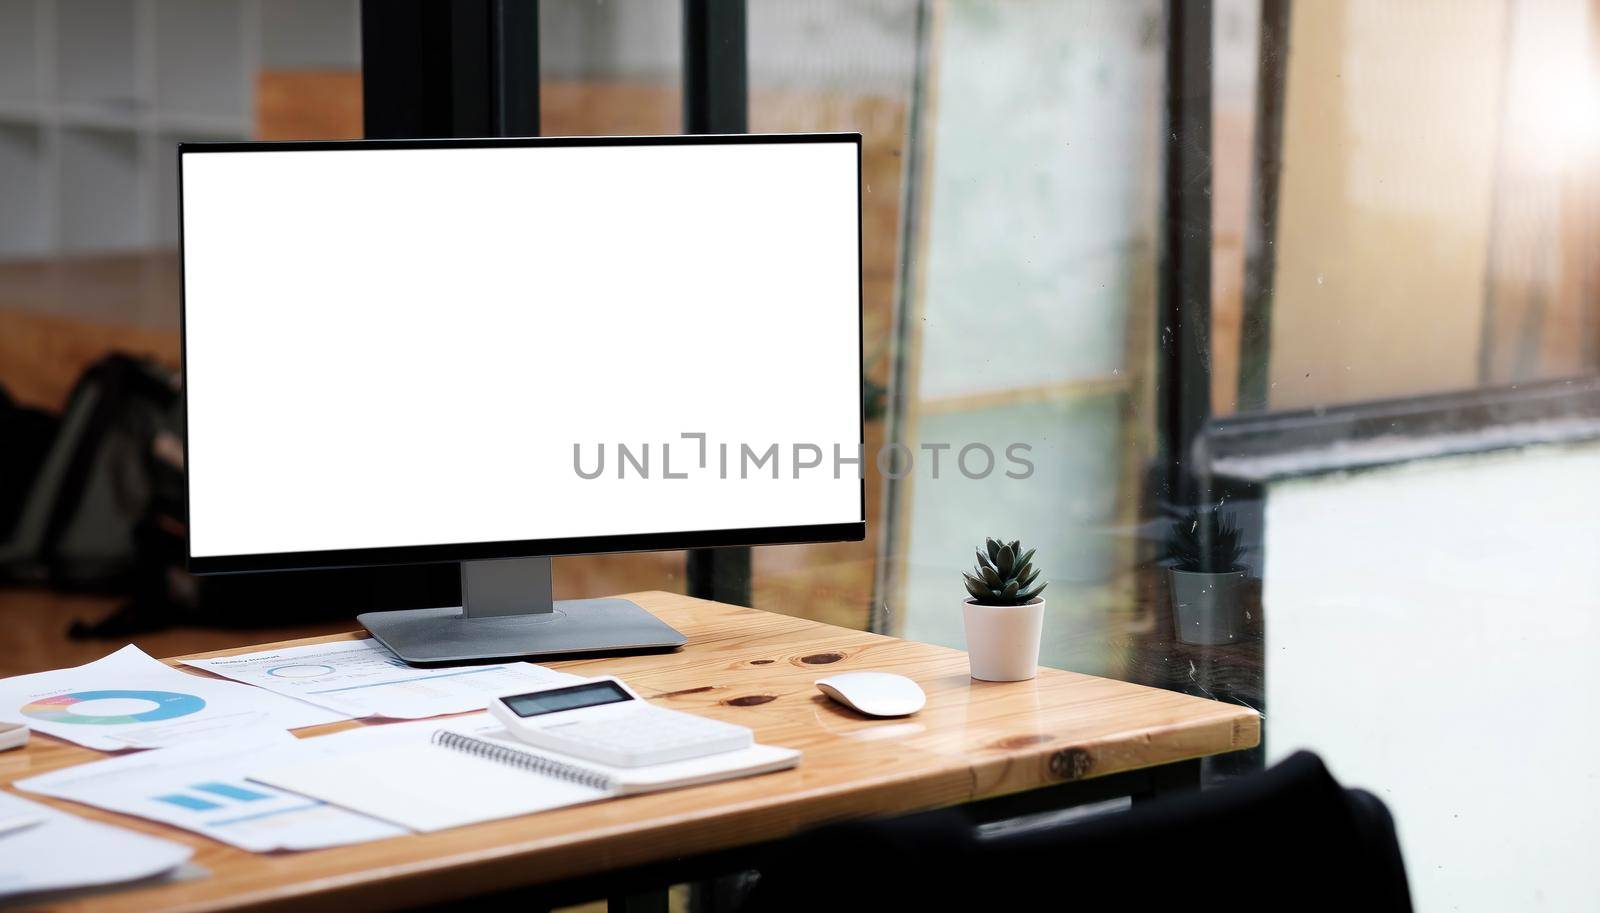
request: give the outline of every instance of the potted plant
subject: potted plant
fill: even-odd
[[[973,573],[964,573],[965,588],[970,595],[964,602],[964,620],[971,675],[975,679],[1000,682],[1029,680],[1036,676],[1045,603],[1039,595],[1048,584],[1038,581],[1039,569],[1033,566],[1034,548],[1023,552],[1019,541],[1004,543],[988,537],[984,547],[976,551],[977,565]]]
[[[1168,571],[1175,630],[1178,641],[1189,644],[1212,645],[1231,642],[1243,634],[1243,604],[1247,571],[1242,562],[1244,549],[1239,528],[1215,507],[1190,513],[1173,524],[1171,532],[1171,551],[1174,562]]]

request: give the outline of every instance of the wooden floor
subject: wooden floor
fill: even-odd
[[[0,588],[0,677],[79,665],[101,657],[131,642],[153,656],[170,656],[347,631],[356,626],[352,614],[315,624],[245,628],[180,627],[115,639],[74,639],[67,635],[74,622],[95,623],[111,615],[125,598],[61,593],[42,588]],[[872,591],[872,560],[829,560],[845,550],[861,551],[863,543],[843,543],[836,546],[810,546],[758,550],[754,602],[763,609],[857,629],[867,628],[868,595]],[[684,592],[684,555],[681,551],[560,558],[555,563],[555,597],[582,598],[647,588]]]
[[[127,637],[114,640],[81,640],[68,638],[68,631],[73,621],[96,622],[110,615],[123,600],[119,598],[59,594],[37,589],[0,589],[0,677],[79,665],[99,658],[131,642]],[[254,629],[217,629],[181,627],[131,637],[131,641],[152,656],[160,657],[229,648],[240,645],[335,633],[351,629],[351,619],[335,619],[322,624]]]

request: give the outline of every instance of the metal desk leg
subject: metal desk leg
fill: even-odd
[[[734,913],[743,907],[743,902],[753,887],[757,876],[754,869],[691,883],[689,887],[689,913]]]
[[[669,905],[669,888],[663,888],[641,893],[610,897],[606,900],[608,913],[668,913]]]
[[[1202,760],[1197,758],[1163,765],[1148,770],[1148,785],[1143,789],[1133,793],[1131,798],[1135,805],[1160,798],[1167,795],[1200,789],[1202,779]]]

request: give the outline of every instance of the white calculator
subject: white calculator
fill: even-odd
[[[530,745],[617,767],[638,767],[691,759],[746,748],[753,744],[753,734],[748,728],[651,705],[614,677],[598,677],[576,685],[558,685],[533,691],[499,696],[490,702],[488,709],[517,739]]]

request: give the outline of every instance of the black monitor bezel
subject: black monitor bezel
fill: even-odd
[[[863,541],[866,527],[865,467],[859,487],[860,521],[847,523],[442,544],[195,557],[186,534],[185,549],[188,570],[196,574],[213,574],[320,569],[659,550],[849,541]],[[535,147],[774,144],[783,143],[853,143],[856,149],[857,205],[858,427],[863,448],[865,440],[862,203],[861,133],[812,133],[808,134],[762,134],[490,138],[184,143],[177,145],[180,273],[180,356],[183,375],[182,432],[185,458],[184,505],[186,530],[189,512],[186,275],[184,267],[183,212],[183,156],[199,154],[301,151],[456,149],[507,147]]]

